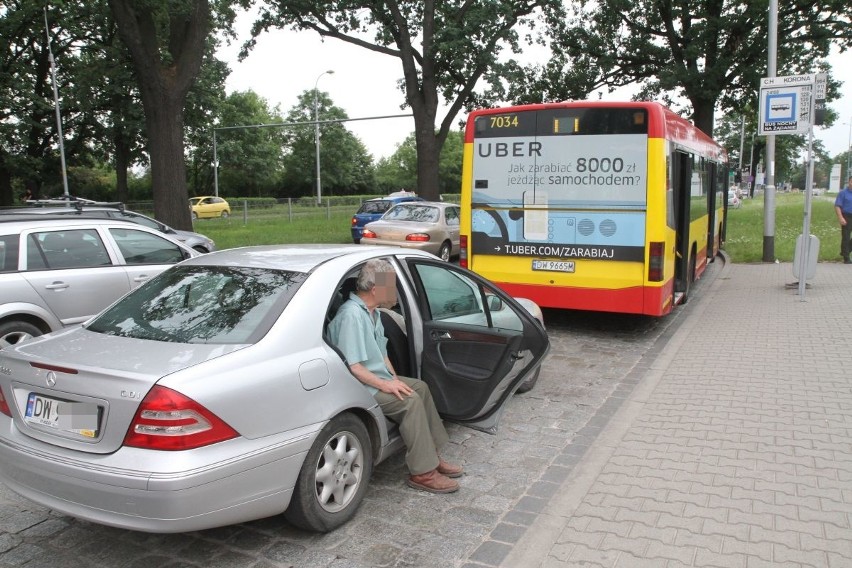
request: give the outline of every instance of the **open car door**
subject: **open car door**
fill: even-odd
[[[476,274],[445,262],[409,258],[407,264],[416,288],[422,322],[422,350],[420,376],[429,386],[439,412],[445,419],[492,433],[496,432],[498,421],[505,403],[527,376],[536,370],[549,349],[549,341],[543,326],[516,301]]]

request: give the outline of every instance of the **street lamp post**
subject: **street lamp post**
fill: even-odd
[[[321,73],[316,80],[314,90],[314,112],[315,134],[316,173],[317,195],[317,202],[318,206],[322,206],[321,172],[320,161],[320,139],[319,132],[318,109],[318,92],[317,88],[319,80],[324,74],[333,74],[334,70],[328,70]]]

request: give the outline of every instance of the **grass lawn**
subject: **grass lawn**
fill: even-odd
[[[752,200],[745,200],[742,208],[729,210],[725,249],[734,263],[763,262],[764,201],[761,196]],[[785,262],[792,262],[796,238],[802,233],[804,214],[804,193],[776,193],[775,233],[774,246],[776,259]],[[810,232],[820,240],[819,262],[840,262],[839,250],[840,246],[840,231],[833,205],[836,195],[823,195],[812,198]]]
[[[351,243],[350,222],[356,207],[344,206],[329,208],[290,208],[286,205],[277,205],[273,208],[243,211],[241,207],[232,205],[232,215],[228,220],[216,219],[195,220],[194,230],[213,239],[219,249],[251,245],[295,243]],[[758,199],[746,200],[740,209],[730,209],[725,248],[733,261],[738,263],[761,262],[763,254],[763,229],[764,203],[761,195]],[[796,237],[801,233],[804,214],[804,193],[776,193],[775,256],[779,261],[792,262]],[[820,239],[820,261],[839,262],[839,228],[833,206],[834,195],[813,197],[812,204],[811,232]]]

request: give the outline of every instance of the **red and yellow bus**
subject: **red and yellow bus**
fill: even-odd
[[[512,295],[529,298],[546,307],[642,314],[661,317],[688,298],[691,286],[717,254],[724,234],[727,194],[727,155],[723,148],[689,122],[657,102],[564,102],[478,110],[470,113],[465,132],[461,207],[461,264],[491,279]]]

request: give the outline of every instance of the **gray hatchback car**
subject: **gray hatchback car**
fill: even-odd
[[[200,253],[154,230],[135,224],[119,220],[70,218],[65,216],[1,215],[0,220],[0,349],[41,334],[82,323],[143,282],[155,276],[173,264]]]
[[[326,326],[351,291],[362,264],[375,257],[389,260],[397,273],[398,304],[384,314],[389,357],[398,373],[425,380],[444,419],[494,432],[507,399],[537,370],[550,345],[536,305],[515,301],[482,277],[423,252],[391,247],[301,245],[252,247],[219,251],[184,261],[121,299],[82,327],[47,335],[0,351],[0,480],[13,490],[49,508],[98,523],[151,532],[193,531],[284,513],[293,524],[312,530],[329,531],[350,519],[365,495],[373,466],[402,447],[397,427],[385,419],[379,406],[326,337]]]
[[[169,236],[202,253],[212,252],[216,249],[214,241],[206,236],[196,232],[174,229],[162,222],[137,212],[128,210],[120,203],[105,203],[78,199],[73,201],[65,200],[53,200],[31,201],[31,206],[6,209],[0,210],[0,214],[66,215],[75,215],[81,217],[112,218],[128,221],[154,229]]]

